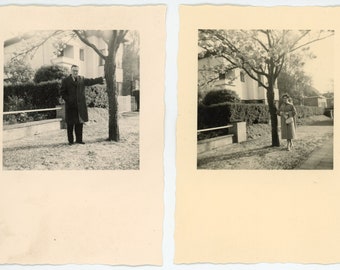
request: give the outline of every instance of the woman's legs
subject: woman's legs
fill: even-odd
[[[293,142],[292,139],[287,139],[287,150],[290,151],[291,149],[292,147],[293,149],[294,144],[293,146]]]
[[[287,139],[287,150],[290,151],[291,149],[291,139]]]

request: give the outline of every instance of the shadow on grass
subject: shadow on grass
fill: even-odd
[[[11,152],[21,150],[39,149],[50,148],[59,148],[63,146],[71,147],[68,144],[64,143],[50,143],[52,144],[38,145],[26,145],[11,147],[3,147],[3,152]]]
[[[225,153],[220,153],[216,155],[204,158],[202,158],[198,157],[197,164],[198,169],[201,165],[202,166],[211,162],[218,162],[230,160],[235,160],[246,157],[251,157],[256,156],[260,158],[266,154],[273,152],[282,151],[286,150],[284,149],[279,147],[266,146],[248,150],[244,150],[236,152],[230,153],[231,154]],[[228,148],[225,149],[227,153]]]
[[[73,145],[69,145],[67,142],[59,143],[48,143],[37,145],[31,145],[33,144],[27,145],[18,146],[10,147],[12,146],[4,147],[3,148],[3,152],[12,152],[20,150],[28,150],[37,149],[35,150],[51,148],[51,150],[55,148],[63,148],[67,149],[72,148],[79,146],[79,147],[83,147],[87,145],[92,145],[100,143],[107,144],[117,143],[113,141],[110,141],[106,138],[96,138],[98,139],[86,140],[85,141],[85,145],[83,145],[75,143]]]

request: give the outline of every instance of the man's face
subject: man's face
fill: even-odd
[[[79,70],[79,68],[77,67],[72,67],[71,70],[73,76],[78,76]]]

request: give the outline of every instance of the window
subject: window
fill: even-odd
[[[234,80],[235,78],[235,70],[228,70],[224,73],[219,73],[219,79],[222,80]]]
[[[79,52],[79,59],[82,61],[84,61],[84,49],[80,49]]]
[[[240,71],[240,78],[241,82],[245,82],[245,75],[243,71]]]
[[[74,58],[74,47],[70,45],[64,45],[64,47],[62,51],[60,51],[60,54],[59,52],[58,57],[63,57]]]

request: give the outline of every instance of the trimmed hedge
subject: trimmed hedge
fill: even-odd
[[[59,104],[59,93],[61,85],[61,81],[49,81],[47,82],[43,82],[36,84],[32,82],[28,83],[13,85],[8,85],[4,86],[4,111],[13,111],[19,109],[35,109],[52,108]],[[14,99],[20,100],[20,108],[15,108],[10,106],[10,101]]]
[[[59,104],[59,92],[61,85],[61,81],[51,81],[47,82],[43,82],[36,84],[32,82],[12,85],[5,85],[4,88],[4,108],[3,108],[5,112],[9,111],[26,110],[36,109],[53,108]],[[22,122],[33,121],[45,119],[56,118],[56,111],[49,111],[47,112],[37,112],[23,113],[12,115],[4,115],[3,119],[5,124],[7,123],[14,124],[12,123]]]
[[[247,122],[247,124],[269,123],[270,115],[269,110],[267,105],[263,104],[253,104],[233,103],[229,103],[228,105],[230,112],[231,116],[230,120],[232,121],[230,122],[239,122],[237,121]]]
[[[208,106],[201,104],[198,105],[198,129],[201,129],[215,127],[226,125],[232,122],[236,122],[240,121],[247,122],[247,124],[262,123],[268,123],[269,115],[268,106],[261,104],[255,104],[233,103],[222,103]]]
[[[233,103],[224,103],[216,104],[208,106],[200,103],[198,106],[198,110],[197,125],[198,129],[210,128],[215,127],[226,125],[231,123],[240,121],[245,122],[249,125],[261,123],[269,123],[270,115],[268,105],[262,104],[255,104]],[[324,108],[305,106],[296,106],[298,118],[304,118],[315,115],[324,115]]]
[[[8,85],[4,86],[4,111],[27,110],[31,109],[35,109],[52,108],[59,104],[61,81],[59,80],[52,81],[43,82],[36,84],[32,82],[28,83],[13,85]],[[88,107],[99,107],[104,108],[108,107],[108,99],[105,85],[96,85],[94,86],[86,87],[85,92]]]
[[[215,127],[226,125],[231,122],[230,121],[230,111],[226,102],[221,104],[216,104],[208,106],[201,104],[198,105],[198,118],[197,116],[198,124],[198,129],[210,128]]]

